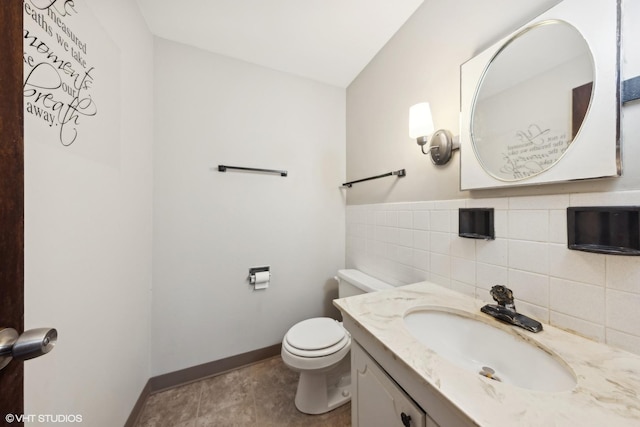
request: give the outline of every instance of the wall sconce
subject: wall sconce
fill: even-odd
[[[410,137],[415,139],[422,150],[423,154],[430,154],[432,162],[437,165],[445,165],[451,158],[453,151],[459,148],[459,142],[452,137],[451,133],[447,130],[441,129],[434,132],[434,127],[429,104],[425,102],[413,105],[409,111],[409,131]],[[424,147],[430,140],[429,148],[426,152]]]

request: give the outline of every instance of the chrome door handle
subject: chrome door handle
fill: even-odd
[[[41,356],[51,351],[57,342],[57,330],[53,328],[38,328],[24,331],[20,336],[14,328],[0,328],[0,370],[4,368],[14,358],[21,360],[26,360]]]

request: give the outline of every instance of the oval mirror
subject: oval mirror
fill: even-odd
[[[587,114],[593,91],[594,73],[594,61],[587,42],[577,29],[565,21],[557,20],[547,20],[526,28],[509,39],[491,60],[486,68],[476,91],[471,110],[471,142],[477,158],[484,170],[495,178],[502,181],[518,181],[540,174],[556,165],[575,139]]]

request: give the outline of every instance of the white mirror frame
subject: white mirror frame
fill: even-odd
[[[508,187],[597,178],[620,176],[622,169],[620,151],[620,77],[619,73],[620,43],[620,0],[600,0],[586,5],[583,0],[565,0],[559,4],[497,42],[461,66],[460,173],[461,190]],[[490,62],[503,45],[514,36],[530,26],[545,20],[563,20],[574,26],[583,36],[590,48],[594,61],[594,91],[587,115],[580,129],[580,133],[558,163],[540,174],[518,181],[503,181],[486,172],[476,157],[471,136],[472,110],[475,95]]]

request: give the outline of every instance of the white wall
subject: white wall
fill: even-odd
[[[154,149],[154,274],[152,336],[152,374],[157,375],[239,354],[279,343],[287,329],[298,320],[330,312],[330,299],[336,296],[336,285],[332,278],[344,264],[344,193],[339,187],[345,177],[345,90],[340,89],[160,39],[155,39],[155,121],[156,145]],[[249,267],[270,264],[272,271],[271,287],[265,291],[254,291],[247,279]],[[288,177],[230,171],[224,174],[217,171],[217,164],[288,170]]]
[[[37,129],[25,127],[25,328],[53,326],[59,330],[59,342],[52,353],[25,363],[25,413],[30,414],[82,414],[84,425],[109,427],[123,425],[150,375],[149,355],[152,221],[152,180],[153,40],[134,2],[127,0],[102,1],[87,0],[87,5],[115,45],[120,66],[112,78],[120,80],[120,90],[107,98],[96,99],[96,103],[120,100],[119,119],[105,125],[120,125],[119,139],[113,140],[118,161],[114,164],[104,164],[61,148],[55,139],[36,140]],[[90,141],[100,139],[101,135],[91,135]],[[105,52],[93,51],[94,59]]]
[[[426,1],[359,75],[347,89],[347,179],[355,179],[406,167],[406,178],[377,180],[355,186],[348,192],[348,204],[452,199],[470,197],[483,197],[580,192],[640,189],[640,167],[636,160],[640,155],[640,146],[636,144],[640,130],[640,107],[637,103],[624,107],[622,124],[623,178],[564,184],[556,184],[523,188],[466,192],[459,191],[459,153],[455,153],[451,162],[443,167],[435,167],[408,135],[408,107],[418,102],[430,101],[435,127],[458,133],[460,97],[460,65],[499,39],[557,3],[557,0],[540,0],[525,2],[498,0],[479,2],[471,0]],[[640,31],[634,23],[640,13],[637,2],[623,0],[622,39],[622,79],[640,75],[640,58],[636,55]]]

